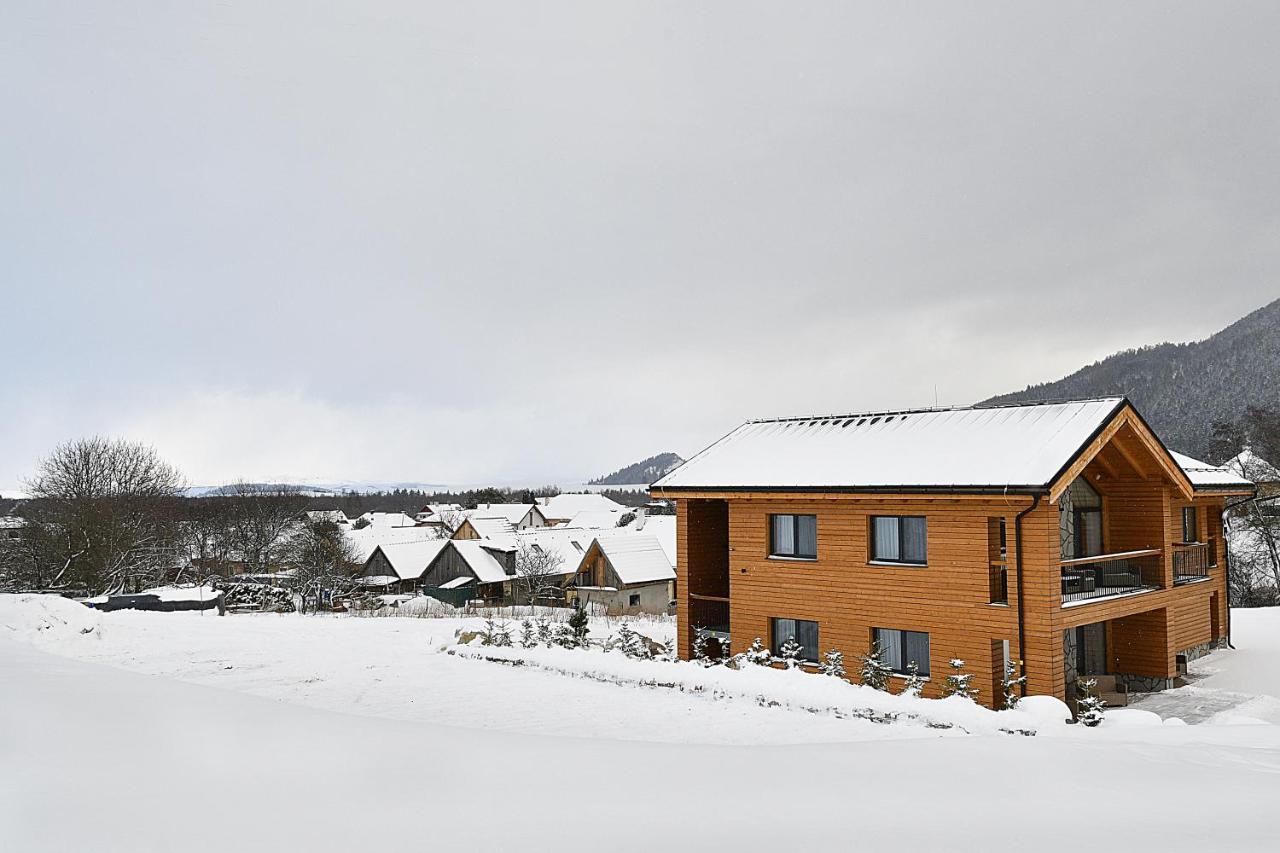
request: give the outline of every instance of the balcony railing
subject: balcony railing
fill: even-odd
[[[1212,553],[1208,543],[1175,543],[1173,555],[1173,572],[1175,584],[1191,582],[1208,577],[1212,561]]]
[[[1065,604],[1158,588],[1160,584],[1160,549],[1145,549],[1140,550],[1078,558],[1061,561],[1061,579],[1062,603]]]

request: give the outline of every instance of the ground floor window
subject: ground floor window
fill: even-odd
[[[930,641],[928,633],[885,628],[874,628],[874,640],[880,651],[881,661],[893,671],[902,674],[906,674],[908,665],[914,661],[921,676],[929,676]]]
[[[629,606],[636,607],[640,605],[641,596],[637,593],[638,594],[629,594]]]
[[[794,639],[802,648],[800,659],[817,663],[819,656],[818,623],[813,621],[779,618],[774,618],[772,622],[772,650],[775,655],[779,655],[781,647],[790,639]]]

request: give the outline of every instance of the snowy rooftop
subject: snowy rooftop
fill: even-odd
[[[385,528],[412,527],[416,526],[416,520],[401,512],[367,512],[359,517],[361,520],[368,521],[371,526]]]
[[[596,540],[620,580],[626,584],[648,583],[658,581],[674,580],[676,575],[671,563],[659,541],[652,535],[624,532],[608,535],[600,535]]]
[[[433,540],[387,544],[378,546],[399,578],[403,580],[413,580],[419,578],[444,547],[448,544],[448,540],[437,539]]]
[[[619,521],[625,513],[621,510],[583,510],[573,515],[563,526],[575,528],[598,529],[605,529],[617,527]]]
[[[508,503],[501,504],[495,503],[493,504],[481,504],[467,513],[469,518],[502,518],[513,524],[519,524],[536,504]]]
[[[678,565],[676,534],[676,517],[672,515],[642,515],[624,530],[651,535],[657,540],[665,552],[670,563],[674,566]]]
[[[560,527],[534,528],[521,531],[509,537],[507,541],[513,543],[513,547],[527,546],[558,555],[562,560],[555,571],[559,574],[571,574],[576,572],[578,566],[594,538],[596,531],[588,529]]]
[[[1121,397],[1094,400],[987,408],[962,408],[748,421],[656,482],[652,488],[659,497],[663,488],[908,488],[1045,487],[1125,402]]]
[[[497,539],[514,533],[515,527],[513,523],[502,517],[473,517],[468,520],[475,531],[484,538]]]
[[[563,493],[558,495],[541,499],[540,508],[546,518],[568,520],[585,511],[621,511],[626,509],[622,505],[603,495],[592,493]]]
[[[1280,482],[1280,471],[1272,464],[1258,455],[1249,447],[1221,467],[1254,483],[1275,483]]]
[[[494,552],[506,550],[484,540],[450,540],[452,545],[482,583],[501,582],[510,579],[505,567]]]
[[[360,529],[343,527],[346,537],[352,543],[357,561],[364,563],[378,546],[411,542],[420,542],[437,539],[439,535],[435,530],[429,527],[380,527],[371,525]]]
[[[1209,489],[1252,488],[1252,481],[1242,478],[1237,470],[1232,470],[1227,466],[1217,467],[1183,454],[1171,451],[1173,458],[1186,474],[1196,489]]]

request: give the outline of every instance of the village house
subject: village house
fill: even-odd
[[[607,497],[596,493],[562,493],[557,495],[541,498],[539,502],[539,508],[548,523],[552,525],[566,524],[583,512],[605,513],[621,513],[626,511],[626,507]]]
[[[774,649],[795,638],[809,664],[836,648],[852,659],[878,646],[883,662],[902,680],[913,661],[926,681],[924,695],[939,696],[952,659],[963,660],[984,705],[998,704],[1006,660],[1022,661],[1026,692],[1074,701],[1078,677],[1098,677],[1100,689],[1122,700],[1124,692],[1170,687],[1185,662],[1225,641],[1230,629],[1222,516],[1228,498],[1252,496],[1254,486],[1229,471],[1172,455],[1125,398],[1111,398],[1063,403],[761,420],[746,423],[652,485],[652,496],[677,503],[678,556],[676,589],[679,653],[688,659],[698,630],[741,651],[757,637]]]
[[[619,532],[595,536],[578,566],[574,578],[572,597],[612,616],[645,613],[668,613],[673,596],[676,573],[660,542],[655,536],[634,532]]]
[[[475,518],[500,518],[510,523],[515,529],[520,530],[547,526],[547,520],[536,503],[525,504],[521,503],[501,504],[479,504],[475,509],[464,512],[468,519]]]

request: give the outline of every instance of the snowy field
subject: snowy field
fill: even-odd
[[[859,849],[989,850],[996,839],[1053,851],[1103,844],[1137,850],[1272,850],[1275,844],[1269,813],[1280,785],[1280,610],[1234,612],[1237,650],[1220,652],[1195,664],[1195,685],[1163,695],[1157,713],[1198,721],[1192,726],[1141,711],[1113,711],[1099,729],[1063,725],[1049,699],[1022,712],[991,713],[961,701],[902,700],[813,675],[767,671],[740,672],[625,659],[617,653],[457,647],[454,632],[478,628],[480,620],[94,612],[60,600],[0,595],[0,825],[6,850],[511,850],[779,849],[780,845]],[[671,622],[638,622],[634,627],[659,642],[671,635]],[[600,639],[618,626],[595,621],[591,637]]]

